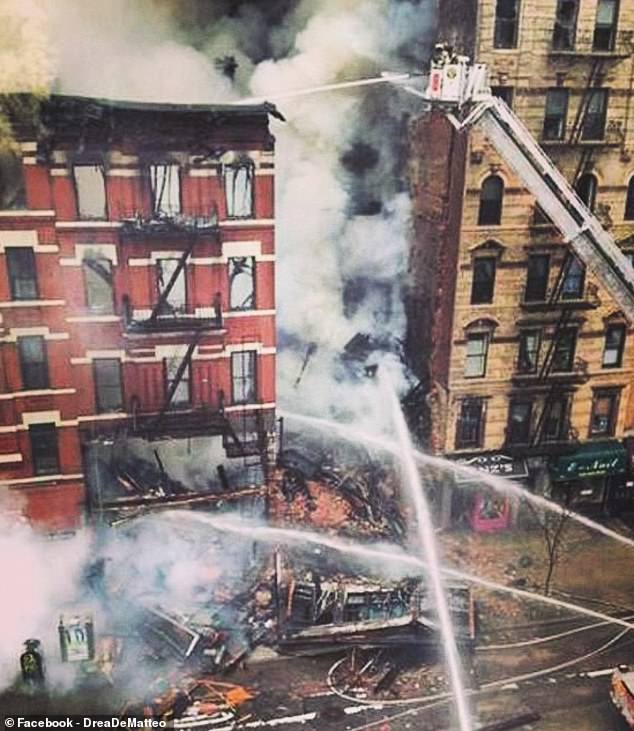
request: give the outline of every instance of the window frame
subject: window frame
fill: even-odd
[[[27,391],[45,390],[50,388],[50,377],[48,365],[48,358],[46,342],[44,337],[40,335],[30,335],[28,336],[18,336],[17,341],[18,354],[22,384],[22,390]],[[37,341],[41,356],[41,360],[34,362],[28,363],[26,356],[26,347],[27,341],[33,342]],[[40,374],[33,379],[33,373],[28,375],[29,368],[36,374]]]
[[[104,256],[84,256],[82,260],[82,266],[85,302],[87,310],[93,313],[100,314],[113,314],[115,310],[114,288],[113,275],[113,264],[112,260]],[[90,271],[95,275],[100,276],[96,268],[102,266],[104,261],[108,263],[108,274],[110,278],[109,288],[110,296],[108,302],[98,303],[90,300],[95,297],[89,293],[94,291],[89,285],[89,279],[88,272]],[[95,267],[91,267],[87,262],[95,262]]]
[[[111,413],[115,413],[123,411],[124,407],[123,381],[122,372],[122,365],[120,360],[116,358],[95,358],[92,363],[93,369],[93,378],[96,410],[98,414]],[[116,363],[116,367],[118,380],[118,405],[113,408],[105,408],[101,397],[102,389],[100,388],[99,371],[100,366],[102,366],[106,363],[111,364]],[[107,388],[112,390],[112,386],[108,384]]]
[[[504,204],[505,184],[501,176],[494,174],[490,174],[481,182],[477,224],[479,226],[497,226],[501,225]],[[495,184],[496,197],[486,197],[489,184]]]
[[[588,434],[589,438],[614,436],[618,419],[618,415],[620,404],[620,389],[608,388],[593,389],[592,398],[592,403],[589,428]],[[610,410],[606,429],[602,430],[594,430],[594,424],[597,414],[597,407],[600,400],[606,398],[610,399]]]
[[[12,301],[27,301],[39,299],[39,286],[37,268],[37,261],[33,247],[5,247],[5,253],[7,268],[7,274],[9,281],[9,287]],[[29,262],[31,266],[32,275],[29,278],[17,276],[16,266],[22,266],[19,262],[13,262],[14,255],[17,259],[25,253],[30,256]],[[19,292],[19,287],[15,284],[20,281],[27,281],[31,283],[33,294],[30,291],[28,296],[21,296]]]
[[[616,43],[619,21],[620,10],[621,10],[619,0],[614,0],[614,21],[610,24],[599,23],[599,15],[601,3],[605,0],[598,0],[597,5],[597,11],[593,31],[593,50],[610,52],[614,50]],[[607,34],[606,42],[597,42],[603,31]]]
[[[227,218],[231,220],[249,220],[255,218],[255,199],[256,195],[255,186],[256,178],[255,163],[250,160],[237,161],[223,165],[223,189],[225,200],[225,207]],[[235,202],[235,189],[236,177],[242,169],[247,176],[247,183],[249,187],[248,209],[248,213],[237,213]],[[234,190],[232,196],[229,195],[229,181],[232,180],[234,185]],[[230,170],[232,173],[231,177],[227,174]],[[230,201],[233,203],[230,208]]]
[[[489,346],[490,348],[491,332],[468,332],[466,338],[465,353],[464,378],[470,379],[481,378],[485,378],[486,374]],[[469,354],[469,344],[479,342],[483,343],[482,353]],[[481,369],[476,373],[469,373],[469,363],[474,361],[481,363]]]
[[[494,12],[493,48],[497,50],[506,49],[517,49],[519,40],[519,29],[521,10],[521,0],[511,0],[514,7],[514,12],[513,16],[504,17],[499,15],[500,5],[506,0],[497,0]],[[509,40],[508,32],[509,27],[511,31]]]
[[[150,199],[151,213],[153,219],[162,217],[171,218],[182,215],[183,211],[182,170],[182,166],[178,161],[170,160],[154,161],[147,164],[146,176]],[[163,207],[163,197],[166,191],[166,187],[169,187],[168,180],[172,176],[167,174],[168,167],[171,170],[176,170],[176,176],[178,191],[177,209],[173,210],[171,206],[172,201],[169,201],[169,206]],[[161,168],[165,171],[162,183],[162,190],[157,198],[157,186],[159,185],[158,172]]]
[[[542,439],[546,442],[559,442],[567,440],[569,417],[571,401],[569,396],[563,395],[546,401],[543,408],[548,409],[547,415],[545,414],[542,427]],[[560,417],[556,430],[551,431],[547,430],[548,426],[552,421],[553,407],[556,403],[561,405]]]
[[[586,267],[576,256],[572,255],[561,284],[561,300],[583,300],[585,291]],[[570,287],[567,291],[566,287],[567,283],[577,284],[575,288]],[[577,268],[573,271],[573,267]]]
[[[232,404],[236,405],[240,405],[257,403],[258,393],[258,381],[257,372],[258,364],[257,351],[253,350],[239,350],[231,353],[230,371],[231,383],[231,392]],[[250,361],[249,366],[251,373],[251,379],[242,372],[240,374],[236,373],[236,364],[240,358],[244,364],[245,356]],[[251,394],[244,398],[238,398],[237,390],[243,392],[247,390],[244,386],[250,382],[251,384]],[[238,383],[242,384],[239,389],[235,388]]]
[[[255,256],[232,256],[228,258],[227,269],[227,273],[229,284],[229,309],[232,311],[249,311],[257,308],[257,262]],[[251,267],[252,292],[247,305],[235,305],[233,299],[233,284],[238,272],[232,273],[232,267],[236,261],[242,261],[247,262],[247,266]]]
[[[107,196],[107,179],[104,166],[102,162],[78,161],[73,164],[72,169],[72,176],[75,195],[76,211],[78,220],[87,221],[100,221],[107,220],[109,210]],[[80,192],[81,188],[78,182],[77,170],[81,168],[93,168],[99,172],[101,179],[103,194],[103,209],[98,215],[82,215],[81,197]]]
[[[544,116],[542,128],[542,140],[547,141],[560,141],[564,140],[566,135],[570,93],[568,88],[563,87],[552,87],[547,90],[545,99]],[[553,99],[556,95],[560,96],[563,100],[562,111],[562,115],[549,114],[549,100]],[[555,133],[550,133],[550,125],[553,124],[553,120],[555,120],[559,130]]]
[[[54,423],[30,424],[28,428],[32,463],[34,475],[38,476],[60,474],[61,467],[60,465],[59,442],[57,427]],[[50,437],[52,434],[54,443],[46,445],[46,436]],[[46,466],[47,457],[51,464],[51,467]],[[45,464],[41,465],[43,459]],[[45,444],[47,449],[43,448]]]
[[[634,221],[634,175],[631,175],[628,182],[626,195],[626,199],[623,217],[625,221]]]
[[[527,262],[526,273],[526,280],[524,290],[524,303],[534,303],[546,301],[550,280],[551,256],[548,254],[529,254]],[[531,276],[533,272],[531,266],[531,262],[537,262],[538,260],[546,262],[545,273],[539,278]],[[540,283],[544,287],[540,287],[538,293],[541,296],[532,296],[536,293],[537,287],[536,283]]]
[[[192,401],[192,364],[190,360],[185,370],[168,406],[169,409],[184,409],[191,405]],[[164,400],[166,400],[179,368],[185,356],[183,355],[164,356],[163,363]],[[179,400],[175,400],[179,390],[182,386],[186,386],[187,393],[185,398]],[[173,373],[173,377],[170,377],[170,363],[177,363]]]
[[[607,114],[609,103],[609,89],[605,87],[592,87],[589,91],[590,97],[585,110],[581,132],[581,140],[586,141],[600,141],[604,140],[607,120]],[[593,99],[598,98],[603,99],[602,108],[599,113],[590,111]],[[590,133],[595,131],[595,127],[600,130],[599,136]],[[588,121],[593,118],[599,121]],[[583,103],[583,98],[579,103]]]
[[[597,177],[592,173],[585,173],[579,177],[574,186],[574,189],[579,198],[590,211],[594,212],[597,197],[598,185]],[[587,190],[584,190],[585,186],[582,186],[582,181],[587,181],[588,185]]]
[[[486,399],[481,397],[468,397],[461,400],[456,422],[455,443],[457,449],[482,448],[484,441],[486,421]],[[471,407],[476,407],[478,410],[478,418],[475,424],[475,439],[465,439],[465,433],[462,428],[465,423],[466,410]]]
[[[518,354],[516,369],[518,374],[533,374],[538,371],[543,332],[540,328],[524,328],[519,331]],[[524,349],[525,337],[531,335],[531,334],[536,335],[536,346],[534,350],[534,365],[529,368],[522,367],[523,357],[524,352],[529,353],[530,351]]]
[[[530,399],[514,398],[509,401],[506,434],[506,444],[514,446],[530,444],[531,437],[534,401]],[[526,418],[521,422],[522,432],[517,435],[518,428],[512,427],[513,419],[513,410],[517,407],[528,407]]]
[[[187,312],[188,304],[187,262],[181,269],[169,295],[165,300],[158,315],[164,318],[177,317]],[[158,305],[158,303],[181,259],[174,256],[156,257],[155,270],[155,275],[156,297],[155,305]],[[164,278],[164,271],[162,262],[177,262],[171,273],[167,271],[168,277]],[[183,281],[182,282],[183,301],[175,300],[171,301],[170,298],[176,295],[179,289],[179,280]]]
[[[493,302],[496,282],[498,257],[489,255],[474,256],[472,267],[472,282],[470,300],[470,304],[489,304]],[[479,268],[484,264],[485,270],[487,265],[491,267],[489,278],[485,278],[481,276],[478,278]]]
[[[515,87],[508,85],[496,85],[491,87],[491,92],[494,97],[501,99],[506,103],[509,108],[513,109],[513,104],[515,93]]]
[[[604,347],[602,355],[602,369],[612,369],[621,368],[622,366],[626,340],[627,336],[627,328],[625,324],[621,323],[607,323],[604,339]],[[620,331],[620,338],[616,349],[612,348],[608,349],[608,340],[610,333],[616,331]],[[610,351],[615,351],[616,355],[616,359],[614,363],[606,363],[606,354]]]
[[[553,50],[574,50],[575,46],[578,26],[579,8],[579,1],[575,0],[574,4],[575,6],[574,16],[571,22],[568,22],[561,12],[563,4],[571,0],[558,0],[555,10],[555,19],[551,46]],[[567,42],[558,42],[558,38],[563,39],[567,33],[571,33],[572,39]]]
[[[567,327],[561,330],[556,342],[553,346],[553,350],[551,364],[551,371],[554,373],[567,373],[572,372],[574,366],[578,337],[578,329],[574,327]],[[571,347],[563,352],[567,354],[566,367],[559,367],[557,364],[557,359],[562,350],[562,342],[565,342],[566,336],[570,337]]]

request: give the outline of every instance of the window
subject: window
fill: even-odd
[[[255,259],[252,257],[236,257],[229,259],[230,307],[231,310],[250,310],[255,308]]]
[[[502,99],[511,109],[513,105],[514,90],[513,87],[509,86],[491,86],[491,92],[493,96]]]
[[[82,262],[86,303],[89,310],[96,313],[109,314],[113,312],[113,288],[112,265],[110,260],[100,257],[85,257]]]
[[[615,45],[619,6],[618,0],[599,0],[598,2],[593,41],[593,46],[594,50],[607,51],[613,51]]]
[[[584,119],[581,136],[583,140],[602,140],[604,136],[608,101],[608,89],[592,89],[588,92],[589,97]]]
[[[22,386],[24,390],[30,390],[45,389],[49,387],[49,381],[45,342],[43,337],[39,336],[18,337],[18,347],[20,366],[22,378]]]
[[[594,211],[596,202],[597,184],[596,176],[590,173],[582,174],[575,184],[575,190],[580,198],[590,211]]]
[[[75,165],[73,169],[76,193],[78,215],[80,219],[103,219],[107,218],[106,205],[106,196],[104,171],[101,165],[92,164],[88,165]]]
[[[520,0],[497,0],[495,17],[494,38],[494,48],[514,48],[517,46],[518,34],[519,10],[519,4]]]
[[[176,277],[159,313],[162,316],[173,316],[179,314],[183,314],[186,310],[186,267],[182,266]],[[175,258],[157,259],[157,287],[159,299],[163,294],[176,273],[180,260]]]
[[[471,296],[471,304],[477,304],[490,303],[493,299],[496,271],[496,257],[479,257],[474,260]]]
[[[485,403],[483,399],[476,398],[462,400],[456,431],[456,448],[476,448],[482,446],[484,437]]]
[[[489,333],[475,333],[467,336],[465,370],[464,374],[466,378],[484,377],[486,370],[486,366],[489,338]]]
[[[520,335],[517,372],[527,374],[536,372],[538,364],[541,339],[541,330],[521,330]]]
[[[547,399],[544,405],[545,412],[543,419],[542,435],[545,441],[560,441],[566,439],[568,431],[568,399],[564,397]]]
[[[578,0],[558,0],[557,5],[552,44],[554,49],[559,50],[574,50],[577,21],[578,9]]]
[[[181,212],[180,169],[178,164],[169,163],[155,164],[149,166],[149,176],[151,199],[153,216],[158,217],[164,216],[171,217],[177,215]]]
[[[634,174],[630,179],[628,185],[626,201],[624,217],[625,220],[634,220]]]
[[[43,475],[58,474],[60,471],[58,450],[57,433],[55,424],[37,424],[29,426],[29,434],[31,449],[31,454],[35,475]]]
[[[176,406],[190,404],[190,368],[189,363],[185,368],[177,385],[170,401],[170,406]],[[170,356],[165,359],[165,390],[166,398],[174,386],[179,369],[183,361],[183,356]]]
[[[572,328],[562,329],[558,334],[555,334],[556,340],[553,350],[552,363],[552,372],[567,372],[572,370],[574,362],[577,334],[576,330]]]
[[[568,104],[568,90],[564,88],[556,88],[547,90],[542,136],[544,140],[560,140],[564,139],[566,128],[566,123]]]
[[[510,444],[527,444],[530,440],[531,418],[533,404],[529,401],[524,401],[520,402],[511,402],[509,409],[509,413],[507,429],[507,442]]]
[[[485,179],[482,185],[480,197],[480,203],[478,217],[478,225],[499,225],[501,221],[504,189],[504,184],[502,180],[499,176],[493,175]]]
[[[599,390],[594,392],[593,396],[591,420],[590,425],[590,436],[611,436],[614,434],[617,420],[619,401],[619,392],[612,390]]]
[[[254,203],[253,181],[254,177],[254,165],[251,161],[238,164],[225,166],[224,171],[224,178],[227,212],[228,218],[249,218],[253,217]]]
[[[7,260],[7,265],[10,283],[11,296],[13,300],[33,300],[38,298],[35,256],[32,248],[24,247],[8,247],[5,249]]]
[[[256,355],[255,351],[242,351],[231,354],[232,400],[234,404],[249,403],[253,403],[256,398]]]
[[[606,328],[604,348],[602,363],[602,368],[616,368],[621,367],[626,335],[626,329],[624,324],[613,324]]]
[[[13,209],[22,209],[26,207],[26,199],[23,172],[22,161],[21,157],[9,150],[4,150],[0,152],[0,209],[6,210]]]
[[[116,359],[98,359],[94,361],[94,375],[97,412],[102,413],[114,412],[122,409],[123,405],[120,362]]]
[[[545,300],[548,287],[550,262],[549,255],[530,255],[528,259],[526,285],[524,298],[526,302],[541,302]]]
[[[585,266],[574,256],[572,256],[567,266],[562,285],[561,296],[563,300],[574,300],[583,298],[585,278]]]

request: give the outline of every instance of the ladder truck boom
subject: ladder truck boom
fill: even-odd
[[[461,132],[479,124],[489,140],[534,196],[542,209],[558,229],[576,255],[594,275],[623,312],[630,324],[634,324],[634,270],[630,261],[624,254],[519,119],[503,100],[492,95],[488,82],[486,65],[470,64],[468,58],[454,55],[449,47],[438,45],[434,54],[426,93],[422,94],[428,109],[439,109],[445,112],[452,124]]]

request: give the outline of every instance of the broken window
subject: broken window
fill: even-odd
[[[507,443],[515,445],[528,443],[530,439],[531,420],[533,405],[532,401],[517,401],[510,404],[507,428]]]
[[[478,398],[470,398],[462,401],[456,431],[456,448],[478,448],[482,446],[484,439],[485,405],[484,399]]]
[[[496,175],[491,175],[485,179],[482,185],[480,197],[480,203],[478,217],[478,225],[499,225],[501,221],[504,188],[504,184],[501,178]]]
[[[7,265],[10,283],[11,296],[13,300],[33,300],[38,298],[37,280],[36,271],[36,263],[33,249],[28,247],[7,247],[5,251],[7,259]]]
[[[231,354],[232,399],[233,403],[238,404],[253,403],[256,399],[256,351],[242,351]]]
[[[94,370],[95,392],[96,405],[98,413],[105,413],[118,411],[122,409],[123,403],[121,380],[121,371],[119,359],[96,359],[93,365]]]
[[[79,219],[103,219],[107,218],[106,205],[106,195],[104,169],[101,165],[91,164],[75,165],[73,169],[77,199],[77,206]]]
[[[171,258],[157,259],[156,271],[157,275],[157,289],[159,298],[164,294],[173,278],[173,283],[162,305],[159,315],[164,316],[172,316],[185,313],[186,309],[186,267],[184,264],[176,274],[181,259]]]
[[[254,204],[254,164],[250,161],[243,162],[224,166],[224,179],[227,213],[228,218],[253,218]]]
[[[584,294],[585,272],[585,267],[577,258],[573,256],[567,267],[562,285],[561,295],[562,299],[568,300],[573,299],[582,299]]]
[[[464,375],[468,378],[484,377],[486,370],[486,365],[489,341],[489,333],[475,333],[467,336],[466,358]]]
[[[524,298],[526,302],[540,302],[545,300],[546,294],[548,287],[550,262],[549,255],[530,255],[528,259],[526,285]]]
[[[574,50],[577,21],[578,9],[578,0],[558,0],[557,5],[552,44],[553,48],[557,50]]]
[[[494,44],[494,48],[513,48],[517,47],[518,35],[519,11],[520,0],[497,0],[495,13]]]
[[[586,173],[581,175],[575,185],[575,190],[580,198],[590,211],[594,211],[596,201],[597,187],[597,177],[590,173]]]
[[[565,135],[569,91],[564,88],[556,88],[547,90],[544,120],[542,134],[543,140],[562,140]]]
[[[97,256],[85,256],[82,262],[84,277],[84,287],[87,307],[91,312],[109,314],[113,312],[113,287],[112,264],[109,259]]]
[[[553,351],[552,362],[552,372],[567,372],[573,369],[574,360],[577,337],[577,331],[573,328],[567,328],[554,335],[556,339]]]
[[[50,423],[46,424],[37,424],[29,426],[29,434],[33,467],[35,475],[43,475],[58,474],[60,470],[59,461],[57,432],[55,424]]]
[[[27,336],[18,338],[18,348],[21,374],[22,376],[22,386],[24,390],[30,390],[45,389],[49,387],[49,380],[45,341],[42,336]]]
[[[634,176],[632,176],[629,181],[627,191],[626,202],[624,216],[624,220],[634,220]]]
[[[616,368],[621,367],[625,342],[626,332],[625,324],[613,324],[606,328],[604,348],[602,363],[602,368]]]
[[[166,216],[171,217],[177,215],[181,212],[180,169],[179,164],[171,163],[149,165],[149,175],[152,210],[153,216]]]
[[[170,406],[186,405],[190,403],[190,365],[187,363],[176,386],[170,402]],[[165,359],[165,388],[166,396],[168,395],[176,382],[179,369],[183,361],[183,356],[170,356]]]
[[[596,17],[593,41],[593,49],[601,51],[612,51],[614,49],[618,19],[619,5],[618,0],[599,0],[597,7],[597,13]]]
[[[480,304],[492,302],[495,284],[496,268],[497,261],[495,257],[478,257],[474,260],[473,269],[473,274],[471,296],[471,304]]]
[[[528,374],[536,372],[538,362],[541,338],[541,330],[522,330],[520,334],[518,364],[518,372]]]
[[[0,152],[0,209],[21,209],[26,207],[26,200],[22,161],[21,157],[10,150]]]
[[[583,140],[602,140],[604,137],[608,102],[608,90],[603,88],[598,89],[592,89],[588,92],[589,96],[584,118],[581,136]]]
[[[593,395],[592,410],[590,426],[590,436],[612,436],[615,430],[617,418],[619,401],[619,392],[616,390],[596,390]]]
[[[250,310],[255,308],[255,258],[251,257],[235,257],[229,259],[230,306],[230,310]]]
[[[543,420],[542,434],[545,441],[558,441],[566,439],[568,431],[568,422],[569,400],[565,397],[547,399],[544,405],[545,412]]]

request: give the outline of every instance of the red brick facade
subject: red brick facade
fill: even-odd
[[[27,517],[50,528],[71,528],[82,521],[85,466],[82,462],[82,443],[101,434],[126,433],[144,436],[163,430],[200,434],[222,434],[228,425],[236,434],[250,418],[249,432],[269,433],[273,428],[275,403],[274,186],[273,140],[268,130],[268,107],[169,107],[153,105],[117,105],[53,96],[33,123],[15,122],[15,133],[21,148],[26,206],[0,211],[0,490],[16,494]],[[78,166],[99,170],[105,185],[105,215],[87,218],[79,209]],[[57,470],[49,451],[36,466],[32,452],[39,435],[28,427],[54,424],[57,444]],[[236,261],[248,271],[242,279],[244,302],[231,302],[230,271]],[[31,338],[29,347],[44,349],[46,366],[29,374],[24,338]],[[97,262],[96,284],[102,298],[111,290],[112,303],[90,303],[91,262]],[[28,259],[32,251],[35,271],[27,284],[15,283],[16,259],[28,270]],[[115,378],[99,397],[96,370],[106,364]],[[178,404],[165,401],[181,361],[186,360],[178,390]],[[239,175],[241,200],[229,212],[227,197],[237,195],[233,175]],[[156,306],[183,257],[184,263],[160,308]],[[163,195],[179,199],[176,210],[160,210]],[[86,194],[93,205],[100,195],[92,189]],[[98,398],[117,406],[99,409]],[[164,176],[160,190],[152,174]],[[178,178],[166,185],[168,173]],[[31,387],[40,378],[44,387]]]

